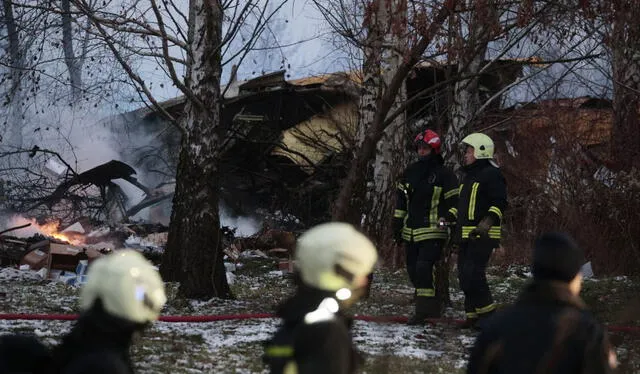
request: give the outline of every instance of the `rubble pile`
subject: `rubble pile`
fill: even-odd
[[[31,272],[38,275],[41,279],[58,280],[70,284],[82,284],[87,266],[94,260],[106,254],[125,248],[138,250],[155,264],[159,266],[168,236],[168,227],[158,224],[136,223],[112,225],[96,225],[87,220],[80,219],[63,229],[51,224],[39,224],[33,220],[0,233],[0,266]],[[234,229],[227,227],[222,228],[227,276],[232,283],[236,267],[242,266],[241,259],[248,257],[259,257],[272,259],[276,265],[276,269],[285,274],[293,271],[293,254],[295,247],[297,232],[265,227],[254,235],[247,237],[235,237]]]
[[[154,263],[159,264],[167,236],[168,227],[156,224],[122,224],[114,226],[93,226],[86,220],[79,220],[60,230],[56,225],[46,224],[40,225],[34,221],[6,230],[0,236],[0,265],[36,273],[43,279],[58,280],[70,284],[83,284],[87,267],[93,260],[111,252],[126,248],[132,248],[141,252]]]

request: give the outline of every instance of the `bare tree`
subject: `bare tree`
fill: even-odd
[[[468,0],[465,5],[470,11],[464,14],[470,18],[463,28],[462,13],[455,15],[452,30],[454,36],[454,45],[450,45],[450,50],[457,52],[449,55],[457,57],[454,62],[457,66],[457,75],[469,78],[457,80],[454,85],[453,98],[451,105],[449,126],[446,134],[444,147],[448,163],[454,165],[458,163],[455,152],[458,143],[472,125],[477,113],[481,106],[480,98],[479,75],[485,64],[488,44],[495,36],[495,31],[499,24],[498,1],[488,0]]]
[[[191,0],[185,10],[175,2],[160,3],[155,0],[137,2],[129,8],[113,11],[103,6],[94,6],[85,0],[72,0],[73,4],[90,20],[95,34],[103,40],[144,99],[178,128],[181,135],[181,145],[168,241],[163,258],[161,273],[166,281],[180,281],[180,294],[190,298],[231,297],[224,270],[219,212],[220,176],[220,156],[233,142],[221,120],[221,82],[222,66],[228,61],[242,59],[253,46],[271,17],[277,12],[284,2],[280,1],[274,10],[267,11],[270,1],[219,1]],[[153,94],[150,86],[126,58],[133,55],[156,59],[172,83],[184,96],[186,103],[183,115],[178,119],[168,112]],[[230,45],[240,30],[249,26],[253,32],[243,39],[240,48],[232,49]],[[145,43],[139,44],[121,44],[116,35],[139,35]]]
[[[124,95],[122,79],[115,74],[114,64],[106,61],[104,44],[83,29],[87,28],[87,17],[82,14],[68,1],[52,1],[48,0],[30,1],[13,0],[2,3],[3,16],[0,40],[6,53],[0,55],[0,72],[4,101],[1,110],[5,120],[4,144],[12,146],[12,150],[29,149],[33,146],[54,149],[70,160],[73,156],[73,149],[79,145],[69,143],[70,128],[77,119],[83,128],[87,122],[96,123],[96,108],[106,115],[105,104],[112,103],[112,97]],[[84,110],[91,108],[91,121],[86,121]],[[89,79],[87,84],[82,80],[83,67],[87,67],[86,74]]]
[[[640,14],[640,3],[636,1],[620,0],[608,1],[607,12],[612,23],[613,28],[610,40],[610,45],[612,52],[612,61],[614,96],[614,123],[612,135],[612,153],[614,161],[621,168],[627,170],[633,166],[640,169],[640,159],[638,158],[640,146],[640,28],[638,21]]]
[[[359,224],[365,195],[366,172],[371,161],[375,156],[378,142],[382,139],[389,124],[386,120],[396,101],[397,94],[403,87],[405,78],[421,58],[423,54],[436,37],[450,13],[455,9],[456,0],[448,0],[435,6],[431,17],[426,16],[427,8],[422,8],[421,19],[430,19],[431,21],[416,28],[417,35],[414,42],[410,42],[402,54],[402,61],[394,67],[394,71],[389,73],[388,83],[376,93],[375,106],[371,120],[359,125],[364,129],[357,132],[364,136],[357,148],[347,176],[344,181],[336,202],[333,214],[334,220],[347,220]]]
[[[368,30],[364,46],[363,81],[360,105],[359,132],[358,139],[363,143],[370,124],[374,122],[376,103],[382,89],[389,87],[399,66],[402,64],[408,40],[408,9],[406,0],[383,0],[369,3],[364,25]],[[391,213],[394,204],[396,172],[404,166],[406,153],[398,151],[404,149],[406,138],[405,117],[403,111],[383,130],[381,139],[377,144],[374,159],[367,177],[367,184],[365,212],[363,218],[364,228],[380,246],[389,246],[392,235]],[[396,110],[406,98],[406,88],[403,83],[399,88],[390,110]]]
[[[64,59],[68,70],[70,81],[71,99],[74,102],[80,99],[82,94],[82,72],[83,58],[78,58],[76,55],[73,40],[73,25],[70,0],[61,0],[61,24],[63,36],[62,41],[62,46],[64,54]],[[86,38],[84,45],[86,46]]]
[[[449,92],[448,105],[436,118],[446,118],[445,155],[448,165],[459,166],[458,145],[463,136],[485,124],[483,115],[492,109],[499,108],[505,93],[539,74],[555,62],[562,62],[563,57],[552,59],[542,68],[530,69],[529,75],[522,75],[522,68],[541,61],[535,55],[549,46],[550,40],[543,37],[547,29],[557,27],[569,32],[571,23],[561,19],[577,9],[576,5],[569,6],[557,1],[523,1],[473,0],[431,4],[435,9],[429,17],[424,2],[414,1],[379,1],[354,2],[366,5],[360,8],[347,2],[316,2],[333,29],[351,44],[363,49],[363,77],[357,145],[348,175],[344,181],[333,211],[333,218],[363,224],[365,230],[374,237],[382,250],[388,249],[390,207],[393,203],[393,179],[404,157],[403,129],[417,118],[403,118],[410,103],[435,91]],[[402,88],[408,73],[420,59],[425,59],[427,52],[446,57],[441,66],[448,76],[445,80],[410,97],[403,96]],[[436,287],[447,301],[448,260],[438,270],[438,279],[444,281]],[[357,9],[363,8],[361,24],[344,15],[358,13],[338,10]],[[592,58],[591,52],[573,57],[574,61]],[[493,82],[481,82],[483,76],[495,77]],[[503,64],[501,60],[513,58],[512,65]],[[389,56],[403,56],[393,64]],[[393,18],[385,12],[389,9],[396,10]],[[574,50],[568,45],[563,53]],[[431,22],[419,24],[427,18]]]

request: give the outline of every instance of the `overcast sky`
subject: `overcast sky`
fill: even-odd
[[[264,33],[262,42],[258,44],[259,48],[280,45],[284,47],[256,53],[241,66],[239,78],[243,79],[261,75],[262,70],[279,70],[283,58],[285,62],[285,68],[292,79],[344,69],[344,63],[341,59],[342,54],[333,47],[329,40],[329,29],[324,19],[311,0],[290,0],[277,15],[269,29]]]

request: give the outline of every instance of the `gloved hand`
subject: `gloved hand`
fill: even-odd
[[[440,217],[438,220],[438,228],[441,230],[446,230],[447,228],[447,224],[451,223],[447,221],[444,217]]]
[[[470,232],[469,237],[471,239],[489,238],[489,231],[493,223],[493,219],[489,216],[485,216],[479,223],[476,228],[475,228]]]
[[[457,217],[450,212],[447,212],[444,217],[445,221],[451,224],[455,224],[457,221]]]

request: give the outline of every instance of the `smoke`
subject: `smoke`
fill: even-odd
[[[258,218],[254,217],[250,217],[242,216],[234,217],[229,214],[228,209],[223,205],[225,204],[220,204],[220,210],[219,208],[221,226],[227,226],[236,229],[236,236],[243,237],[251,236],[260,230],[262,226],[261,222]]]
[[[80,173],[112,160],[117,160],[127,162],[126,158],[118,147],[117,130],[113,125],[112,121],[119,116],[111,112],[105,112],[97,111],[89,113],[62,109],[57,120],[59,124],[58,128],[59,138],[33,140],[45,143],[40,148],[47,148],[59,152],[65,160],[75,168],[76,172]],[[129,204],[135,204],[145,197],[141,190],[127,182],[119,180],[113,181],[121,188],[129,200]]]
[[[13,231],[7,233],[6,235],[25,238],[30,237],[36,234],[46,234],[40,228],[40,226],[32,219],[28,219],[24,217],[17,215],[11,215],[2,219],[1,229],[2,231],[11,228],[27,224],[31,224],[31,226]]]

